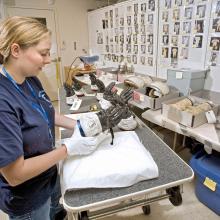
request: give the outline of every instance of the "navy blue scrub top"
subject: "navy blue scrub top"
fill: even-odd
[[[21,90],[25,93],[25,96],[21,94],[18,90],[8,78],[1,74],[0,75],[0,168],[8,165],[23,155],[25,159],[47,153],[53,149],[54,137],[54,109],[39,80],[35,77],[28,78],[21,84],[17,84]],[[31,179],[17,186],[13,187],[9,185],[4,177],[0,173],[0,209],[10,215],[22,215],[29,211],[36,209],[47,201],[53,191],[57,176],[57,170],[56,166],[54,166],[38,176]],[[31,105],[31,101],[36,103],[41,104],[47,115],[50,123],[50,130],[48,128],[48,124],[44,117]],[[32,96],[28,83],[30,84],[38,98]],[[51,129],[52,139],[50,133],[49,135]]]

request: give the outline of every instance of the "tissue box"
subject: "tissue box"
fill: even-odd
[[[196,195],[200,202],[204,204],[212,210],[217,214],[220,215],[220,172],[219,174],[220,166],[220,156],[216,154],[207,155],[205,152],[201,151],[194,155],[190,161],[190,165],[194,171],[195,172],[196,180],[196,184],[195,191]]]
[[[191,128],[197,127],[203,124],[208,122],[206,116],[205,112],[202,112],[198,114],[194,115],[192,113],[184,111],[179,110],[171,105],[177,102],[186,98],[187,97],[184,96],[163,102],[162,107],[162,112],[163,116],[170,119],[187,127],[193,127]],[[208,102],[207,101],[207,100],[192,96],[190,96],[192,99],[198,103]],[[214,105],[211,110],[213,111],[215,115],[217,115],[218,107],[218,105]]]

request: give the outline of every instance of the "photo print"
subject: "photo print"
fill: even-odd
[[[131,44],[131,35],[127,35],[126,40],[127,43],[130,44]]]
[[[187,7],[186,9],[185,7],[184,17],[189,20],[190,19],[192,19],[193,12],[193,8],[191,7]]]
[[[141,35],[141,43],[144,44],[146,43],[146,35]]]
[[[213,24],[212,29],[216,32],[220,32],[220,18],[215,18],[217,19],[213,19]]]
[[[151,11],[155,11],[155,0],[148,0],[148,9]]]
[[[127,55],[127,62],[130,63],[132,62],[132,60],[130,55]]]
[[[188,47],[189,46],[189,42],[190,38],[189,36],[182,36],[182,46],[184,47]]]
[[[133,64],[137,64],[137,57],[138,56],[134,55],[133,54],[132,59]]]
[[[131,16],[127,16],[127,25],[130,26],[131,26]]]
[[[196,48],[202,48],[203,36],[201,35],[195,35],[193,39],[193,47]]]
[[[216,4],[216,7],[215,12],[216,16],[218,16],[219,18],[220,14],[220,2],[219,0]]]
[[[103,33],[97,33],[97,44],[103,44]]]
[[[134,54],[137,54],[138,52],[138,45],[134,45],[133,50]]]
[[[118,15],[118,8],[115,8],[115,16],[117,19]]]
[[[173,59],[177,59],[178,57],[178,47],[171,47],[171,58]]]
[[[138,23],[138,18],[136,13],[134,16],[134,25],[137,25]]]
[[[147,62],[149,66],[153,66],[153,58],[152,57],[148,57],[148,62]]]
[[[171,0],[164,0],[164,7],[168,9],[172,8],[171,7]]]
[[[164,22],[168,22],[168,15],[169,15],[168,11],[163,11],[162,14],[162,19]]]
[[[175,6],[179,6],[177,7],[182,6],[182,0],[175,0]]]
[[[146,33],[145,29],[145,25],[141,25],[140,30],[141,33],[144,34]]]
[[[175,22],[174,24],[174,28],[173,32],[177,35],[179,35],[180,31],[180,22]]]
[[[124,19],[125,18],[121,17],[119,22],[120,26],[124,26]]]
[[[178,46],[178,36],[172,36],[171,38],[171,42],[172,46]]]
[[[169,32],[169,24],[164,24],[163,27],[163,32],[164,34],[168,34]]]
[[[167,47],[162,47],[162,57],[164,58],[168,58],[169,56],[169,48]]]
[[[146,45],[141,45],[141,53],[144,54],[146,53]]]
[[[149,24],[153,24],[153,17],[154,19],[153,14],[149,14],[148,17],[148,22]]]
[[[126,49],[127,53],[131,53],[131,44],[127,44],[126,47]]]
[[[153,55],[153,46],[154,45],[150,44],[148,46],[148,54]]]
[[[133,37],[133,43],[136,44],[137,44],[137,34],[134,34]]]
[[[189,5],[194,4],[194,0],[186,0],[186,4]]]
[[[220,43],[220,37],[211,37],[210,44],[210,48],[215,51],[219,51]]]
[[[204,20],[195,20],[195,31],[198,33],[203,33],[204,31]]]
[[[145,14],[141,14],[141,25],[145,25]]]
[[[191,33],[191,22],[183,22],[183,33],[187,34],[190,33]]]
[[[204,18],[205,16],[206,9],[206,5],[198,5],[197,8],[196,14],[197,18]]]
[[[175,20],[175,21],[180,19],[180,10],[178,9],[174,9],[173,12],[173,20]]]
[[[137,14],[138,14],[138,4],[134,4],[134,13]]]
[[[211,50],[210,63],[211,66],[216,66],[217,65],[218,53],[220,52],[212,51]]]
[[[130,6],[127,6],[127,11],[129,15],[132,11],[132,6],[128,5]]]
[[[148,43],[153,44],[153,34],[149,34],[148,37],[147,42],[150,42]]]
[[[187,48],[181,48],[180,58],[181,57],[183,59],[188,59],[188,53],[189,49]]]
[[[145,56],[141,56],[140,59],[140,63],[143,65],[145,65]]]
[[[123,53],[124,52],[124,48],[123,44],[120,44],[120,53]]]
[[[128,27],[128,34],[132,34],[132,27]]]
[[[141,6],[141,12],[145,13],[146,11],[146,3],[142,3]]]
[[[162,40],[163,45],[168,45],[169,43],[169,35],[163,35]]]

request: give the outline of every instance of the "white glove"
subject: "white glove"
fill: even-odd
[[[109,135],[103,132],[96,136],[92,137],[82,137],[79,130],[78,126],[76,124],[74,131],[74,132],[71,138],[64,139],[63,144],[66,146],[67,150],[67,154],[70,156],[79,155],[86,155],[90,154],[95,151],[102,141],[106,139]]]
[[[100,105],[102,109],[106,110],[107,109],[112,106],[111,102],[103,98],[101,98],[99,102]]]

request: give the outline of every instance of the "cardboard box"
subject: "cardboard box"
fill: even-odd
[[[204,204],[212,210],[217,214],[220,215],[220,190],[219,186],[220,182],[220,175],[219,171],[220,169],[220,165],[219,154],[213,154],[209,155],[204,152],[205,151],[201,151],[194,155],[190,161],[190,165],[194,171],[195,172],[196,180],[195,193],[200,202]]]
[[[134,90],[134,99],[130,101],[129,102],[129,103],[138,107],[142,109],[149,108],[153,110],[156,110],[162,108],[162,102],[178,97],[179,97],[179,92],[176,88],[172,87],[170,87],[170,91],[167,95],[157,98],[153,98],[146,95],[145,94],[146,88],[142,88]]]
[[[162,107],[162,112],[163,116],[172,120],[185,126],[195,128],[193,127],[197,127],[203,124],[208,122],[206,116],[205,112],[202,112],[196,115],[193,115],[192,113],[184,111],[179,110],[171,105],[177,102],[186,98],[187,97],[184,96],[163,102]],[[197,103],[201,103],[209,101],[207,100],[192,96],[189,96]],[[215,103],[211,110],[217,115],[218,107],[218,105],[215,105]]]

